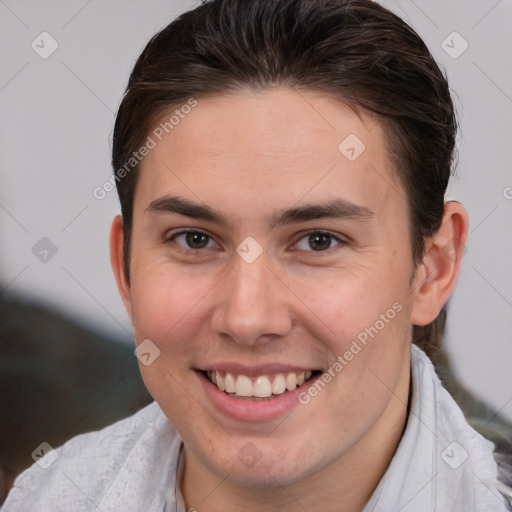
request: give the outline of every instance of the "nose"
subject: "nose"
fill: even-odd
[[[212,328],[217,334],[228,336],[239,344],[249,345],[258,345],[287,335],[292,330],[291,301],[291,294],[284,283],[277,276],[277,271],[269,269],[267,257],[263,254],[250,264],[237,255],[234,256],[234,261],[230,270],[216,289],[215,308],[212,318]]]

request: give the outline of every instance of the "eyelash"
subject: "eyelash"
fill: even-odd
[[[297,245],[302,240],[312,235],[327,235],[334,241],[338,243],[335,246],[325,250],[316,251],[312,250],[298,250],[300,251],[309,252],[315,254],[330,253],[331,250],[341,246],[347,245],[347,241],[329,231],[323,230],[314,230],[314,229],[302,233],[300,237],[296,241],[293,245]],[[176,238],[182,235],[192,234],[205,235],[209,240],[207,242],[214,241],[213,237],[202,231],[192,229],[188,230],[182,230],[165,239],[165,243],[172,242],[176,244],[180,251],[188,253],[198,253],[205,249],[209,247],[195,249],[181,245],[176,242]]]

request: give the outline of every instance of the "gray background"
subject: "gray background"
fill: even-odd
[[[0,184],[0,279],[9,291],[22,292],[64,310],[67,314],[102,331],[130,337],[132,330],[116,289],[109,262],[108,239],[110,220],[120,209],[114,191],[101,201],[94,198],[91,191],[111,176],[110,153],[114,117],[133,64],[149,38],[183,11],[199,3],[195,1],[124,1],[118,0],[44,1],[0,0]],[[512,229],[512,61],[512,0],[451,1],[402,0],[381,2],[410,23],[418,31],[448,75],[461,121],[458,175],[450,184],[449,196],[463,202],[470,216],[470,233],[460,278],[450,304],[446,344],[458,375],[471,390],[512,420]],[[56,51],[44,60],[30,45],[45,30],[59,43]],[[58,252],[43,263],[31,250],[42,237],[50,238]],[[469,46],[465,52],[453,59],[464,48],[464,39]]]

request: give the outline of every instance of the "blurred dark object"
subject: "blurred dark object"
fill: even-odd
[[[77,434],[100,429],[136,412],[153,400],[142,382],[132,342],[127,343],[98,334],[81,326],[55,311],[20,298],[0,292],[0,504],[4,501],[15,477],[34,462],[31,453],[44,441],[56,448]]]

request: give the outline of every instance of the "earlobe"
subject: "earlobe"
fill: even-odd
[[[121,215],[117,215],[113,218],[110,235],[110,257],[111,263],[118,289],[130,319],[132,319],[132,310],[131,303],[130,284],[126,276],[124,261],[124,243],[123,220]]]
[[[412,287],[414,298],[411,316],[411,320],[414,325],[426,325],[435,320],[444,305],[447,301],[455,286],[464,253],[468,230],[468,219],[466,211],[460,203],[453,201],[445,202],[445,209],[441,226],[433,236],[426,241],[426,249],[422,262],[417,271],[415,280]]]

